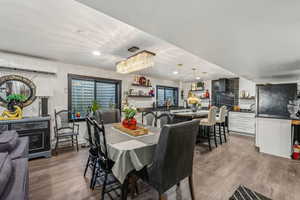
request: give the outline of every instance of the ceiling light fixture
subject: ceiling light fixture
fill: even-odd
[[[96,50],[91,53],[96,56],[100,56],[101,54],[101,52]]]
[[[197,80],[200,80],[200,77],[196,77]]]
[[[178,71],[173,71],[173,74],[176,74],[174,75],[178,74]]]
[[[155,66],[154,65],[153,57],[155,56],[155,53],[148,51],[144,50],[134,55],[129,57],[125,60],[116,63],[117,72],[119,73],[123,73],[124,74],[133,72],[137,71],[151,67]]]

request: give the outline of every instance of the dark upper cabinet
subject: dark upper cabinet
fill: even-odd
[[[221,79],[213,81],[213,85],[214,91],[221,92],[227,92],[229,89],[229,79]]]

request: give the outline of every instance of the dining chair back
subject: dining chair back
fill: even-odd
[[[168,124],[171,124],[172,122],[172,116],[168,113],[163,113],[159,115],[155,118],[155,126],[158,126],[158,121],[161,129],[164,125]]]
[[[209,111],[208,116],[207,124],[208,123],[210,125],[215,125],[216,123],[216,117],[217,111],[217,107],[213,106],[212,106]]]
[[[54,132],[56,140],[55,149],[56,154],[57,154],[57,150],[59,143],[63,143],[70,141],[72,142],[72,148],[74,145],[74,139],[76,143],[77,152],[79,150],[78,143],[79,128],[79,124],[75,124],[75,121],[71,118],[70,120],[69,117],[72,114],[67,110],[62,110],[58,111],[54,110],[55,125],[54,126]]]
[[[100,109],[102,110],[97,110],[95,113],[95,118],[98,123],[101,123],[102,120],[104,124],[116,123],[121,122],[121,118],[120,111],[119,109]]]
[[[222,106],[220,109],[219,113],[219,117],[217,118],[218,120],[217,121],[218,123],[222,123],[225,122],[226,118],[227,109],[226,106]]]
[[[155,151],[154,158],[152,165],[148,169],[148,176],[150,184],[161,194],[165,192],[175,185],[181,183],[179,182],[189,176],[192,197],[194,196],[192,184],[193,159],[194,155],[194,149],[199,126],[199,120],[193,120],[191,121],[183,122],[175,124],[168,124],[163,127],[161,131],[160,137]]]
[[[156,117],[156,113],[155,113],[151,111],[143,113],[142,114],[142,121],[145,121],[143,120],[145,116],[146,119],[146,125],[151,126],[156,126],[155,121]]]

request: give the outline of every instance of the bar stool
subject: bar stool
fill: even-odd
[[[300,140],[300,120],[292,120],[291,124],[292,126],[291,140],[292,144],[291,147],[293,153],[293,146],[297,140],[299,144]]]
[[[226,143],[227,141],[225,129],[226,117],[227,110],[226,106],[223,106],[220,108],[219,115],[216,120],[216,124],[217,124],[219,128],[219,132],[218,132],[217,136],[219,136],[221,145],[222,143],[222,136],[224,136],[224,139]],[[222,132],[221,128],[222,126],[223,130]]]
[[[211,145],[211,139],[214,139],[215,145],[217,148],[217,140],[215,127],[216,123],[216,117],[217,107],[213,106],[209,109],[208,118],[202,119],[200,122],[200,126],[204,128],[203,136],[202,134],[201,137],[207,139],[208,141],[209,146],[209,150],[212,150]],[[211,128],[213,128],[213,135],[211,132]]]

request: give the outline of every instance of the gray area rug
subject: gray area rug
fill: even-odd
[[[230,200],[271,200],[271,199],[266,197],[261,194],[251,190],[248,188],[242,185],[238,187],[238,188],[234,193],[229,199]]]

